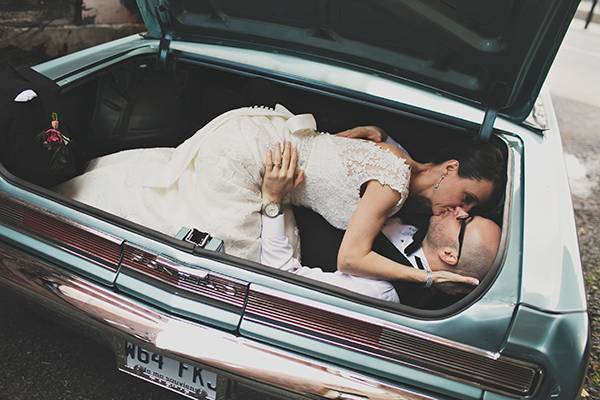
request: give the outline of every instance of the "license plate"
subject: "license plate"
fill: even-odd
[[[216,397],[217,375],[213,372],[160,355],[135,344],[125,342],[125,348],[124,363],[121,363],[120,370],[168,389],[194,399],[209,400],[214,400]]]

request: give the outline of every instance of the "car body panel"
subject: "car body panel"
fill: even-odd
[[[177,39],[202,42],[241,43],[270,52],[299,53],[305,58],[316,57],[365,68],[421,84],[474,102],[485,108],[491,107],[516,120],[523,120],[529,113],[579,2],[574,0],[477,1],[436,1],[384,0],[354,1],[344,0],[288,2],[284,6],[278,2],[263,0],[254,3],[226,1],[187,2],[179,0],[139,0],[138,5],[151,37],[158,38],[168,34]]]
[[[521,301],[533,307],[551,312],[574,312],[587,310],[586,298],[573,210],[564,161],[561,140],[555,115],[552,111],[549,92],[543,92],[543,98],[550,130],[542,137],[532,134],[521,135],[525,148],[524,183],[525,187],[524,200],[525,217],[523,243],[523,269]],[[543,277],[553,277],[548,280]]]
[[[546,378],[542,382],[537,395],[540,399],[557,398],[574,399],[578,396],[588,359],[590,342],[589,333],[589,323],[587,312],[575,312],[560,314],[555,314],[542,311],[524,305],[518,308],[513,325],[507,340],[505,351],[512,354],[518,354],[530,360],[534,360],[545,367],[544,374]],[[489,399],[498,397],[490,396]]]

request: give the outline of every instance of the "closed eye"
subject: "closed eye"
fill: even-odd
[[[479,200],[475,195],[471,194],[465,194],[464,199],[463,198],[464,203],[469,205],[478,204],[479,202]]]

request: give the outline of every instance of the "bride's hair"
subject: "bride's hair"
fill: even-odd
[[[478,140],[470,140],[465,142],[455,143],[438,150],[429,161],[439,164],[451,159],[459,161],[458,175],[462,178],[480,180],[487,180],[492,182],[496,192],[502,190],[506,166],[503,154],[500,150],[491,143]]]

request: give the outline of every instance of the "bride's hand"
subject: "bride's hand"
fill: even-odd
[[[337,133],[336,136],[351,138],[364,139],[372,141],[376,143],[385,142],[387,138],[387,135],[383,129],[376,126],[360,126],[354,128]]]
[[[475,278],[454,273],[447,271],[436,271],[432,273],[432,280],[434,285],[437,285],[447,283],[460,283],[475,286],[479,285],[479,280]]]
[[[297,187],[304,179],[304,173],[300,170],[297,171],[297,164],[298,158],[296,149],[292,146],[291,142],[284,142],[283,151],[279,142],[273,149],[267,150],[264,162],[265,166],[265,173],[262,185],[262,195],[264,203],[272,202],[280,202],[286,195]]]

